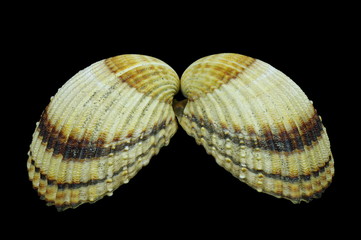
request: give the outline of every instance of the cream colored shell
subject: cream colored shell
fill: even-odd
[[[295,203],[309,200],[320,195],[330,183],[334,174],[333,159],[327,134],[315,109],[301,89],[288,77],[267,63],[245,56],[237,54],[217,54],[200,59],[187,68],[181,78],[181,89],[184,95],[188,100],[175,104],[175,110],[180,124],[187,133],[195,138],[198,144],[202,144],[208,153],[215,157],[217,163],[231,173],[240,180],[259,191],[288,199]]]
[[[121,185],[128,182],[143,166],[147,165],[151,157],[159,152],[160,148],[168,144],[170,139],[176,131],[177,127],[175,116],[171,105],[174,94],[179,90],[179,80],[177,74],[165,63],[155,58],[141,55],[122,55],[100,61],[79,72],[62,87],[54,97],[43,113],[40,121],[37,125],[29,151],[28,168],[30,179],[41,197],[51,205],[55,205],[60,210],[76,207],[84,202],[93,202],[101,198],[105,195],[112,195],[113,191]]]
[[[176,115],[180,124],[187,133],[195,138],[197,143],[203,145],[208,153],[215,157],[217,163],[243,182],[261,192],[288,199],[295,203],[307,201],[319,196],[328,187],[334,174],[334,163],[326,130],[312,104],[300,88],[289,78],[265,62],[237,54],[217,54],[202,58],[195,62],[184,72],[180,81],[173,69],[158,59],[148,56],[131,54],[122,55],[97,62],[81,71],[64,84],[45,109],[35,130],[30,148],[27,166],[30,180],[42,199],[62,210],[76,207],[83,203],[94,202],[107,195],[111,196],[114,190],[126,183],[144,166],[148,164],[152,156],[158,153],[161,147],[166,146],[177,130]],[[173,97],[181,86],[182,93],[187,99],[180,102],[174,101],[172,108]]]

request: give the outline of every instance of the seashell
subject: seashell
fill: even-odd
[[[179,90],[179,79],[174,70],[162,61],[152,57],[141,55],[121,55],[94,63],[78,73],[62,86],[46,108],[35,130],[30,148],[27,166],[30,180],[42,199],[46,200],[49,205],[54,205],[60,210],[76,207],[84,203],[97,201],[106,195],[111,196],[114,190],[134,177],[141,168],[149,163],[150,158],[159,152],[160,148],[166,145],[177,130],[176,118],[172,108],[173,97]]]
[[[215,157],[217,163],[243,182],[260,192],[288,199],[295,203],[302,201],[308,201],[319,196],[331,183],[334,172],[334,162],[327,133],[318,115],[311,102],[300,88],[287,76],[270,65],[257,59],[237,54],[217,54],[199,59],[188,67],[181,77],[181,90],[187,100],[175,103],[174,107],[179,123],[187,133],[195,138],[197,143],[203,145],[208,153]]]
[[[180,81],[173,69],[163,62],[153,57],[132,54],[122,55],[97,62],[77,74],[66,83],[51,100],[37,123],[30,148],[27,166],[30,180],[42,199],[62,210],[73,208],[88,202],[93,203],[106,195],[111,196],[120,185],[127,183],[144,166],[148,164],[152,156],[158,153],[161,147],[166,146],[177,130],[176,115],[180,124],[188,134],[194,137],[197,143],[203,145],[208,153],[214,156],[217,163],[239,179],[260,192],[288,199],[295,203],[319,197],[331,182],[334,174],[334,162],[327,133],[312,103],[298,86],[285,75],[265,62],[238,54],[217,54],[202,58],[192,64],[184,73]],[[181,86],[182,93],[188,99],[178,102],[172,99]]]

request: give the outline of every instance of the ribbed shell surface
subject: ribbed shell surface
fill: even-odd
[[[261,192],[288,199],[295,203],[306,201],[319,196],[330,184],[334,173],[334,163],[327,134],[321,120],[311,102],[300,88],[288,77],[270,65],[262,61],[238,54],[216,54],[201,59],[193,63],[183,74],[181,80],[181,89],[184,95],[189,100],[175,104],[175,109],[180,125],[185,129],[187,133],[195,138],[198,144],[202,144],[208,153],[214,156],[218,164],[227,170],[240,180]]]
[[[111,195],[116,188],[130,180],[143,166],[147,165],[151,157],[159,152],[161,147],[165,146],[176,131],[177,125],[171,103],[179,88],[179,80],[177,74],[165,63],[155,58],[142,55],[122,55],[97,62],[76,74],[58,91],[44,111],[34,133],[29,153],[28,166],[29,177],[40,196],[51,205],[55,205],[60,210],[76,207],[84,202],[93,202],[107,195]]]

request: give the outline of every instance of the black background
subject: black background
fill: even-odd
[[[5,216],[9,226],[29,227],[35,233],[39,234],[48,229],[55,235],[66,235],[73,231],[82,234],[113,234],[121,238],[125,233],[135,237],[141,234],[174,237],[204,236],[212,233],[234,234],[240,238],[251,234],[255,236],[265,233],[275,237],[285,236],[285,230],[291,230],[293,235],[305,238],[318,232],[322,234],[340,229],[347,234],[352,230],[351,225],[339,226],[358,210],[353,184],[350,161],[354,161],[344,129],[347,125],[342,118],[347,114],[345,84],[349,86],[342,65],[349,60],[344,54],[348,45],[340,42],[348,38],[344,25],[334,13],[337,9],[328,9],[322,6],[314,10],[306,8],[295,16],[285,11],[244,15],[244,10],[227,15],[230,6],[224,9],[217,9],[198,17],[198,10],[189,10],[182,13],[173,12],[171,7],[166,11],[149,12],[147,16],[138,13],[139,7],[127,10],[135,14],[124,15],[124,10],[107,8],[97,10],[78,16],[79,9],[70,12],[37,11],[22,19],[19,28],[12,29],[13,37],[8,45],[13,54],[10,58],[11,91],[5,104],[9,109],[8,120],[10,124],[5,126],[10,144],[6,148],[11,154],[3,161],[11,161],[11,168],[4,168],[3,184],[11,187],[4,194],[5,203],[4,212],[8,207],[10,214]],[[180,75],[195,60],[208,55],[223,52],[239,53],[263,60],[285,73],[299,85],[313,102],[327,129],[335,162],[335,176],[332,184],[319,199],[295,205],[288,201],[259,193],[238,180],[218,165],[210,155],[180,128],[167,146],[161,149],[160,153],[127,184],[117,189],[112,197],[105,197],[94,204],[85,204],[76,209],[58,213],[54,207],[48,207],[37,195],[28,179],[26,167],[27,155],[35,125],[49,100],[64,83],[80,70],[99,60],[120,54],[133,53],[149,55],[165,61]],[[98,12],[112,10],[111,17]]]

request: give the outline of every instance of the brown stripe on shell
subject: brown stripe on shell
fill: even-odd
[[[64,135],[61,131],[55,130],[55,128],[49,120],[46,109],[42,115],[38,128],[39,130],[39,137],[41,137],[42,143],[46,145],[46,150],[53,150],[53,155],[62,155],[64,160],[79,161],[83,161],[87,159],[95,159],[119,152],[123,151],[126,147],[131,148],[140,141],[132,142],[130,140],[133,135],[133,131],[127,134],[128,140],[120,143],[109,146],[105,142],[104,138],[98,138],[97,141],[93,142],[86,138],[80,139],[76,139],[73,137]],[[174,119],[170,118],[168,123],[164,120],[156,125],[154,125],[150,132],[142,134],[142,141],[145,141],[149,138],[156,135],[161,130],[166,129]],[[114,139],[115,142],[119,142],[121,139]]]
[[[59,190],[60,189],[75,189],[92,185],[95,185],[104,182],[111,177],[112,178],[117,176],[123,172],[124,168],[128,169],[132,167],[137,163],[138,163],[138,160],[149,154],[152,149],[156,148],[156,145],[151,145],[148,149],[134,159],[134,161],[130,162],[129,161],[127,165],[121,167],[118,171],[114,171],[112,176],[107,176],[103,178],[99,179],[91,179],[85,182],[81,182],[77,183],[73,182],[62,183],[55,180],[49,178],[46,173],[42,173],[40,168],[36,167],[35,162],[31,157],[30,164],[35,167],[34,168],[35,172],[40,174],[40,178],[43,180],[46,180],[48,185],[57,185]]]
[[[303,174],[295,176],[288,176],[276,173],[268,173],[263,170],[259,169],[256,169],[249,167],[243,163],[240,162],[235,160],[233,156],[227,154],[223,151],[220,150],[218,146],[210,144],[209,143],[209,147],[213,147],[217,150],[218,154],[225,158],[225,159],[229,159],[233,164],[239,167],[245,168],[250,172],[256,174],[261,174],[264,176],[272,179],[281,180],[284,182],[295,183],[293,182],[304,181],[310,181],[312,177],[318,177],[320,173],[323,173],[329,166],[332,160],[332,156],[330,155],[327,160],[324,164],[323,166],[319,166],[317,170],[312,171],[306,174]]]
[[[151,151],[157,147],[156,145],[151,145],[146,151],[136,157],[133,162],[128,162],[128,164],[119,168],[119,169],[113,172],[111,176],[107,176],[99,179],[91,179],[85,182],[57,182],[57,180],[53,180],[48,178],[47,174],[41,172],[41,168],[35,166],[35,161],[31,157],[31,152],[29,156],[30,158],[30,165],[34,168],[34,172],[38,174],[40,179],[44,181],[47,188],[54,186],[57,188],[53,191],[56,191],[57,197],[52,200],[46,199],[46,194],[39,193],[41,199],[46,200],[48,205],[55,205],[58,211],[62,211],[69,208],[75,208],[82,204],[90,201],[87,199],[74,202],[70,201],[62,201],[58,202],[58,198],[63,198],[57,196],[60,195],[65,194],[66,191],[71,191],[83,188],[89,189],[87,188],[100,184],[108,183],[109,179],[113,179],[118,177],[125,172],[132,168],[134,165],[139,163],[139,160],[148,155]],[[102,194],[97,196],[98,197],[92,200],[91,199],[91,203],[97,201],[110,193],[107,191]],[[34,185],[34,189],[40,189],[40,185],[38,186]],[[142,168],[136,168],[135,171],[138,171]],[[121,185],[125,183],[127,182],[121,182]],[[117,188],[115,187],[112,191],[113,191]],[[111,184],[114,181],[110,181]]]
[[[200,61],[197,61],[191,65],[188,69],[192,69],[192,75],[188,76],[187,69],[182,76],[182,89],[184,96],[190,100],[188,101],[193,101],[198,98],[202,95],[210,93],[217,89],[222,85],[227,83],[241,74],[255,62],[256,62],[256,59],[247,56],[234,54],[229,54],[224,58],[223,56],[219,57],[219,55],[214,55],[200,59]],[[207,79],[206,81],[194,81],[193,78],[202,79],[202,78]],[[192,84],[192,88],[187,88],[186,84]],[[188,91],[183,91],[185,88]],[[184,79],[188,80],[186,83]],[[202,85],[198,85],[199,82]]]
[[[164,102],[171,103],[173,97],[176,92],[178,92],[179,86],[169,81],[163,81],[168,78],[178,79],[177,74],[167,65],[163,62],[152,57],[144,56],[139,56],[136,58],[133,56],[121,55],[104,60],[105,65],[117,76],[119,80],[126,83],[130,86],[134,88],[139,92],[147,96],[158,99],[159,101]]]
[[[246,129],[249,137],[244,139],[244,145],[251,148],[259,148],[275,152],[284,152],[289,153],[294,151],[299,150],[303,151],[305,146],[311,146],[318,141],[319,137],[321,137],[323,131],[323,126],[319,117],[316,112],[308,121],[303,123],[298,127],[294,125],[292,129],[288,131],[283,130],[276,134],[272,133],[271,129],[267,126],[263,126],[264,132],[262,136],[256,134],[254,130],[252,132],[252,128]],[[239,137],[241,133],[239,132],[230,133],[225,136],[225,133],[216,131],[217,128],[213,127],[211,122],[204,119],[200,120],[193,116],[183,115],[185,117],[196,124],[199,128],[204,127],[211,134],[213,133],[217,135],[221,138],[227,138],[231,140],[235,143],[240,145],[240,139]]]
[[[247,163],[243,161],[237,156],[227,154],[222,145],[214,144],[209,141],[207,143],[206,149],[213,149],[211,154],[223,162],[220,165],[226,168],[226,164],[232,164],[227,168],[232,169],[231,173],[237,178],[245,182],[258,190],[277,197],[282,197],[290,200],[294,203],[298,203],[302,201],[308,202],[313,199],[321,196],[321,195],[331,183],[331,180],[323,179],[325,175],[333,171],[333,160],[332,155],[329,155],[322,165],[317,166],[316,168],[298,175],[294,175],[281,171],[276,172],[272,169],[273,172],[268,172],[263,169],[254,168]],[[281,184],[281,188],[274,187],[263,188],[263,184],[252,182],[250,178],[246,179],[239,176],[241,171],[241,175],[245,176],[251,173],[258,179],[263,178],[262,182],[265,181],[269,182],[270,181],[276,184],[277,180]],[[288,192],[288,186],[295,186],[305,188],[299,192],[299,195],[295,194],[294,196]],[[329,178],[332,175],[328,175]]]
[[[309,174],[305,174],[294,177],[288,176],[284,176],[280,174],[268,173],[262,170],[253,169],[246,166],[235,161],[232,156],[222,154],[224,157],[230,159],[234,165],[248,169],[246,170],[255,174],[261,174],[265,177],[277,180],[280,180],[284,182],[293,183],[301,181],[303,182],[307,181],[311,181],[311,178],[316,178],[322,173],[329,167],[333,157],[330,156],[323,166],[319,167],[318,171],[314,171]],[[58,190],[71,189],[77,189],[82,187],[86,187],[97,184],[105,182],[109,177],[109,176],[99,179],[91,179],[86,182],[74,183],[59,183],[55,181],[57,180],[52,180],[48,179],[47,175],[41,172],[40,168],[35,166],[35,161],[31,159],[31,164],[34,168],[36,173],[40,173],[40,177],[42,180],[46,180],[48,185],[57,185]],[[116,177],[124,171],[124,167],[123,167],[116,171],[115,171],[111,177]],[[126,168],[130,168],[137,163],[137,160],[127,164]],[[147,152],[140,155],[136,158],[140,158],[146,155],[153,148],[151,147]],[[223,153],[220,150],[219,153]]]

